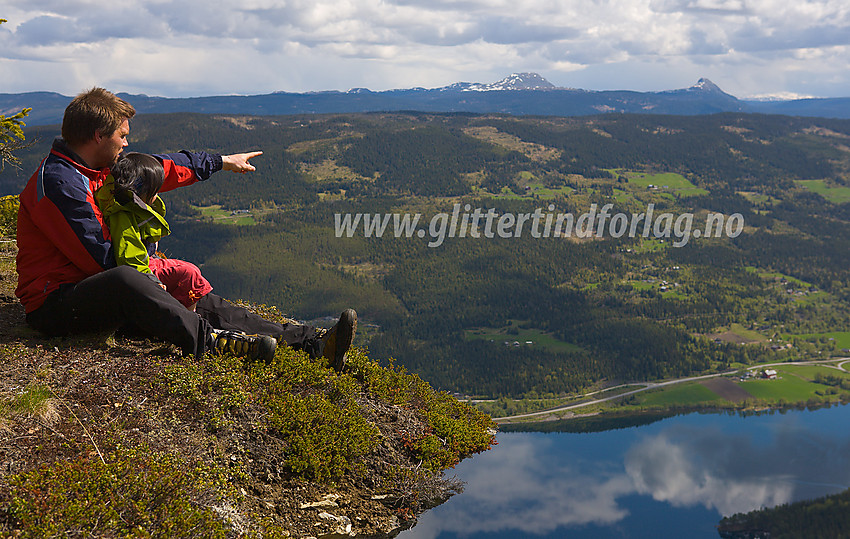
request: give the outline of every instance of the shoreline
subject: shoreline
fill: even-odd
[[[623,415],[637,415],[649,413],[676,413],[702,411],[750,411],[757,412],[823,405],[850,403],[850,391],[844,390],[826,394],[828,386],[824,386],[824,395],[819,398],[807,394],[802,398],[777,397],[772,400],[763,399],[756,396],[744,397],[746,390],[734,400],[729,400],[709,389],[705,383],[752,371],[762,371],[773,368],[820,367],[832,369],[850,378],[850,372],[842,366],[850,361],[848,357],[830,359],[780,362],[748,366],[720,373],[687,377],[657,382],[634,382],[635,389],[607,397],[584,400],[588,397],[633,384],[623,384],[615,387],[567,397],[572,403],[547,408],[548,409],[492,418],[498,425],[508,425],[565,422],[591,417],[615,417]],[[704,402],[678,402],[674,400],[665,404],[620,404],[623,399],[634,399],[642,393],[660,393],[676,387],[684,387],[689,384],[699,384],[714,395],[713,400]],[[740,388],[748,382],[729,381]],[[794,397],[789,390],[787,397]],[[629,409],[622,406],[634,406]],[[777,380],[770,381],[779,384]],[[587,409],[583,414],[581,409]]]
[[[792,410],[806,410],[811,411],[850,404],[850,402],[826,402],[811,404],[801,402],[786,404],[779,406],[765,406],[744,408],[726,407],[686,407],[602,412],[536,421],[514,422],[500,423],[500,432],[598,432],[640,426],[673,417],[695,413],[702,414],[733,414],[745,417],[786,412]]]

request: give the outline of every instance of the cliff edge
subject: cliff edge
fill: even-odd
[[[368,358],[364,350],[352,349],[349,371],[341,375],[298,352],[281,348],[271,364],[251,364],[232,357],[182,358],[173,346],[124,333],[48,340],[24,325],[24,311],[14,296],[16,243],[7,234],[0,246],[0,533],[18,537],[82,536],[114,537],[390,537],[413,525],[418,515],[461,490],[461,484],[444,473],[460,460],[492,446],[495,427],[488,417],[394,365],[381,366]],[[267,316],[281,316],[274,307],[252,306]]]

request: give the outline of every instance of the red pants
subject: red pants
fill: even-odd
[[[213,288],[210,284],[202,275],[198,267],[189,262],[176,259],[165,259],[153,257],[149,259],[149,265],[152,271],[165,286],[167,291],[184,306],[191,308],[201,298],[209,293]]]

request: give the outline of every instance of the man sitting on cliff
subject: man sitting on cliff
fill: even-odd
[[[128,325],[177,345],[185,355],[201,356],[208,351],[226,351],[256,359],[270,360],[279,341],[316,357],[325,356],[334,368],[341,371],[356,328],[357,314],[351,309],[344,311],[335,327],[328,330],[292,323],[276,323],[262,318],[211,293],[199,301],[193,313],[151,279],[130,266],[116,266],[109,230],[93,196],[128,143],[129,121],[136,113],[131,105],[103,88],[94,88],[77,96],[66,108],[62,126],[62,137],[55,140],[51,151],[28,182],[20,197],[17,235],[19,251],[17,257],[18,286],[15,293],[25,307],[27,323],[47,335],[54,336],[115,329]],[[248,161],[263,152],[221,155],[187,151],[157,156],[166,172],[161,192],[203,181],[221,169],[241,173],[256,170]]]

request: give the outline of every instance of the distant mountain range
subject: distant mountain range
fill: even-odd
[[[723,112],[743,112],[850,119],[850,98],[821,98],[774,101],[741,100],[721,90],[716,84],[705,78],[688,88],[657,92],[617,91],[597,91],[557,87],[536,73],[517,73],[491,84],[461,82],[434,89],[417,88],[380,91],[358,88],[347,91],[330,91],[299,93],[279,92],[268,94],[244,96],[217,96],[182,98],[151,97],[146,95],[118,94],[132,103],[139,113],[159,113],[184,112],[261,115],[394,111],[450,112],[467,113],[501,113],[514,115],[579,116],[613,112],[655,114],[696,115]],[[33,109],[27,121],[28,125],[60,124],[64,109],[71,97],[49,92],[31,92],[15,94],[0,94],[0,114],[10,114],[29,106]]]

